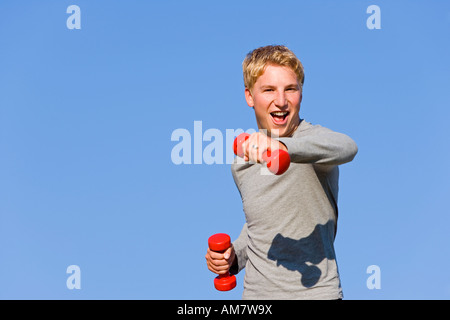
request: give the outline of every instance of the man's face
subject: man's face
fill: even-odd
[[[299,115],[300,105],[302,97],[302,93],[295,72],[287,67],[277,65],[269,64],[266,68],[264,73],[258,78],[251,92],[246,87],[245,91],[246,101],[250,107],[254,107],[258,129],[266,129],[268,132],[280,137],[289,136],[295,131],[300,122]]]

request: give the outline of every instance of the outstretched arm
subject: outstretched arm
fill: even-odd
[[[333,131],[319,125],[314,125],[306,124],[306,128],[301,130],[299,134],[293,137],[282,137],[277,139],[287,147],[292,162],[299,163],[311,163],[331,165],[340,165],[352,161],[358,151],[356,143],[347,135]]]

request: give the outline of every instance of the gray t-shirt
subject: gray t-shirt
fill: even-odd
[[[229,270],[235,274],[245,268],[243,299],[342,299],[342,292],[334,248],[338,211],[337,203],[339,170],[338,165],[351,161],[357,153],[357,147],[354,141],[346,135],[301,120],[300,125],[291,137],[285,137],[277,139],[285,144],[291,157],[290,168],[280,176],[273,175],[261,164],[243,163],[243,159],[237,158],[231,168],[235,183],[241,195],[246,221],[239,237],[233,242],[238,262]]]

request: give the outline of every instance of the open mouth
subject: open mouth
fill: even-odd
[[[281,125],[285,123],[286,121],[286,119],[289,114],[289,112],[287,111],[277,111],[275,112],[271,112],[270,114],[272,118],[274,123],[278,125]]]

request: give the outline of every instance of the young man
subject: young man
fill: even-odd
[[[338,165],[351,161],[357,153],[357,146],[351,138],[318,125],[313,125],[299,118],[299,114],[304,76],[302,64],[291,50],[283,46],[265,46],[250,52],[243,62],[245,97],[248,105],[254,109],[259,132],[252,134],[244,144],[246,163],[236,161],[232,166],[232,173],[242,199],[246,222],[239,237],[224,254],[207,250],[206,258],[208,269],[219,275],[229,271],[235,275],[245,267],[243,299],[342,299],[342,292],[334,248],[338,211]],[[282,149],[289,153],[291,160],[290,168],[282,175],[261,174],[262,155],[269,147],[273,150]]]

